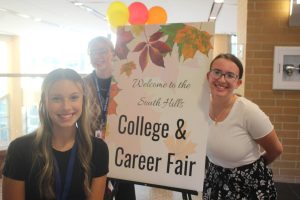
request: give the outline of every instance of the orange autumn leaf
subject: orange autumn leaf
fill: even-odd
[[[194,49],[192,44],[185,43],[184,45],[183,43],[182,53],[185,59],[192,58],[193,58],[196,52],[196,50]]]
[[[208,55],[209,50],[213,48],[212,44],[210,42],[208,43],[204,41],[211,39],[209,38],[213,37],[207,32],[203,31],[201,33],[202,40],[200,40],[196,41],[196,45],[197,45],[199,50],[205,54]]]
[[[179,57],[181,57],[182,56],[184,60],[194,57],[196,52],[198,51],[206,55],[208,55],[209,50],[213,48],[211,43],[210,40],[212,36],[207,32],[206,31],[202,31],[192,26],[187,25],[182,28],[178,30],[174,39],[174,42],[178,44]]]
[[[114,98],[119,92],[120,90],[117,83],[112,83],[110,90],[110,98]]]
[[[126,63],[122,65],[120,70],[122,75],[124,72],[128,77],[132,74],[132,70],[136,69],[136,64],[132,61],[127,63]]]
[[[111,99],[109,103],[108,110],[108,115],[115,114],[116,114],[117,103],[116,103],[114,99]]]
[[[116,94],[118,94],[120,90],[117,83],[112,83],[110,90],[110,98],[108,108],[108,114],[116,114],[117,103],[115,102],[114,97],[118,95]]]

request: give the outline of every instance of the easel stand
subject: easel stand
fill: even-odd
[[[192,194],[190,193],[182,192],[182,199],[185,200],[192,200]]]
[[[130,183],[144,186],[152,187],[168,190],[182,193],[182,199],[185,200],[192,200],[192,195],[198,195],[198,192],[197,191],[189,190],[178,188],[169,187],[165,186],[157,185],[153,184],[149,184],[140,182],[136,182],[132,181],[123,180],[121,181],[126,181]],[[110,179],[113,180],[117,181],[120,179]]]

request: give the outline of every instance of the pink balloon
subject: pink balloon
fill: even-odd
[[[128,20],[130,24],[134,25],[141,24],[145,24],[148,19],[148,10],[146,6],[143,3],[139,2],[134,2],[130,4],[128,8],[129,12],[129,20]]]

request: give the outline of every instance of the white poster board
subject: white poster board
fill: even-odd
[[[206,141],[208,129],[208,122],[209,94],[206,78],[212,54],[214,23],[177,23],[175,24],[135,26],[126,26],[118,29],[117,34],[116,55],[118,59],[115,64],[114,76],[111,87],[111,97],[109,107],[106,141],[110,149],[109,177],[175,188],[197,191],[202,191],[204,175]]]

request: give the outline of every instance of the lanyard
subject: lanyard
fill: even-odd
[[[94,73],[94,79],[96,87],[98,97],[100,104],[101,111],[100,122],[100,130],[103,130],[105,126],[107,118],[106,115],[108,110],[109,94],[110,88],[110,84],[106,91],[105,95],[102,95],[101,91],[99,86],[100,84],[96,75],[96,73]]]
[[[70,189],[73,171],[74,169],[75,155],[77,147],[76,142],[72,148],[69,158],[66,174],[64,187],[62,192],[62,187],[60,169],[59,171],[58,163],[55,157],[54,158],[55,177],[56,189],[56,199],[59,200],[64,200],[66,199]]]

